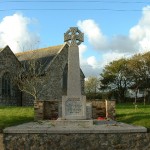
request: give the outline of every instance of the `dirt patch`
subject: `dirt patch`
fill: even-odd
[[[0,133],[0,150],[4,150],[3,141],[3,134]]]

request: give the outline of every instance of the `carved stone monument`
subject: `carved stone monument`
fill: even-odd
[[[67,96],[63,96],[62,99],[62,119],[71,120],[86,119],[86,97],[82,95],[81,94],[81,87],[80,74],[79,55],[79,49],[78,45],[82,43],[84,40],[84,36],[82,32],[76,27],[71,27],[64,35],[64,40],[66,43],[67,41],[69,45],[68,56],[68,73],[67,92]]]

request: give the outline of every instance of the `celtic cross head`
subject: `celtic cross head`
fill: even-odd
[[[82,44],[80,43],[84,41],[84,34],[76,27],[70,27],[70,29],[65,33],[64,34],[64,42],[68,42],[70,45],[71,46],[76,46]]]

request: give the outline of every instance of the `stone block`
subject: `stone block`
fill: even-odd
[[[78,119],[86,119],[86,97],[84,96],[77,97],[73,97],[63,96],[62,99],[62,118],[65,119],[75,120]]]
[[[56,119],[55,125],[61,127],[59,126],[65,127],[63,126],[67,127],[69,126],[70,127],[88,127],[93,126],[93,120],[64,120],[58,119],[57,121]]]

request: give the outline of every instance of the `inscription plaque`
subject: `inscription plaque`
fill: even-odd
[[[74,120],[81,119],[79,120],[83,119],[86,119],[86,97],[84,96],[77,97],[73,97],[63,96],[62,99],[62,117],[63,119]]]
[[[66,102],[65,107],[66,105],[65,109],[66,109],[65,113],[66,111],[66,115],[81,115],[82,111],[82,104],[80,100],[80,98],[69,98]]]

